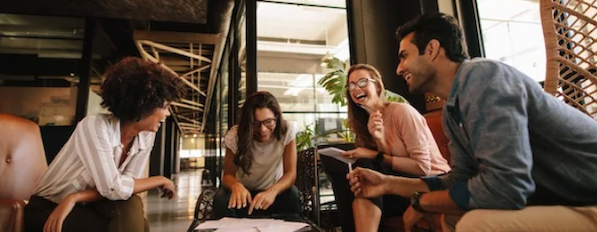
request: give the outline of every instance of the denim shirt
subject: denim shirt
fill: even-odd
[[[527,205],[571,205],[576,206],[597,205],[597,122],[587,115],[544,92],[538,83],[511,66],[492,60],[478,58],[462,62],[457,72],[443,113],[443,126],[450,143],[452,173],[441,177],[422,178],[431,190],[449,189],[449,194],[458,206],[464,210],[477,209],[520,209]]]

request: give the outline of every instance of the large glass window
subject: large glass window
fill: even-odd
[[[479,14],[485,52],[487,58],[498,60],[515,67],[537,81],[543,81],[545,78],[545,61],[546,59],[544,38],[542,30],[539,4],[539,0],[477,0]]]
[[[306,0],[296,1],[288,0],[273,2],[258,2],[257,11],[257,70],[258,90],[271,92],[277,99],[284,114],[285,119],[296,125],[299,131],[304,131],[308,128],[321,135],[328,129],[336,129],[347,116],[347,108],[331,102],[333,97],[322,87],[317,83],[325,74],[335,70],[329,70],[322,67],[322,61],[334,57],[348,63],[349,57],[349,48],[345,0]],[[334,200],[330,186],[321,181],[320,200],[321,204]],[[316,122],[319,127],[315,129]]]
[[[284,1],[286,3],[258,2],[257,12],[258,44],[258,90],[271,92],[278,100],[287,119],[295,123],[303,131],[309,124],[312,128],[317,118],[322,117],[345,118],[347,109],[331,102],[332,98],[317,82],[329,71],[321,66],[322,60],[332,57],[336,57],[343,61],[348,61],[349,53],[346,12],[343,1],[302,1],[298,3],[294,1]]]

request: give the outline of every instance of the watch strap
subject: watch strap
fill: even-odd
[[[378,152],[378,154],[376,156],[375,160],[379,162],[383,163],[384,157],[384,153],[382,152]]]
[[[424,193],[425,192],[414,192],[411,199],[411,206],[416,210],[419,212],[424,213],[428,213],[421,207],[420,203],[420,199]]]

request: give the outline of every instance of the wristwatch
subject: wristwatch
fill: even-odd
[[[421,213],[426,213],[426,212],[420,205],[420,199],[424,193],[425,192],[414,192],[411,198],[410,205],[417,211]]]
[[[384,153],[382,152],[378,152],[378,153],[375,158],[376,161],[383,163],[384,157]]]

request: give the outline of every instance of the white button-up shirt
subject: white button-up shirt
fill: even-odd
[[[120,166],[118,165],[122,155],[123,146],[120,142],[120,119],[108,114],[98,114],[89,116],[80,121],[69,139],[52,162],[35,189],[34,194],[57,203],[61,202],[63,198],[72,193],[94,188],[103,196],[111,200],[124,200],[131,197],[134,186],[134,178],[141,178],[155,140],[155,132],[141,132],[134,140],[128,156]]]

